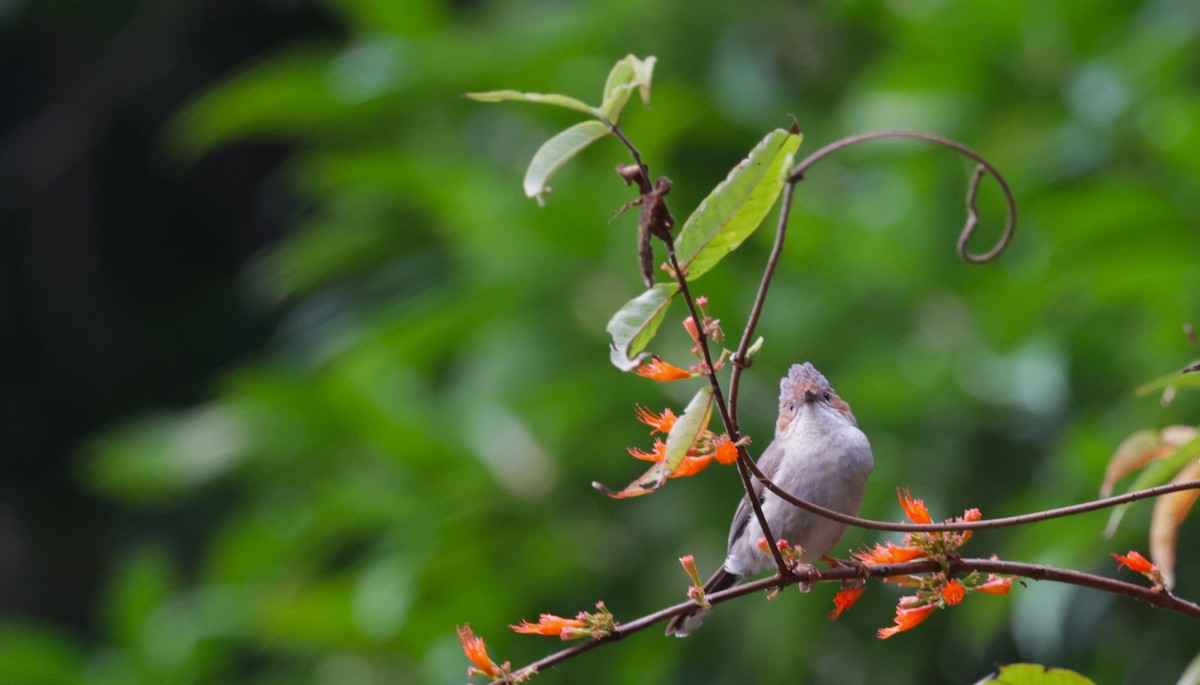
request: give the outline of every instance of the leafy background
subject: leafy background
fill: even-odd
[[[651,111],[631,102],[623,122],[654,170],[674,179],[670,205],[682,219],[767,130],[798,121],[809,151],[846,133],[904,127],[952,136],[985,153],[1006,173],[1022,206],[1017,240],[998,263],[974,268],[953,259],[968,164],[909,143],[878,143],[823,162],[801,186],[788,249],[761,330],[767,345],[744,385],[743,422],[760,450],[770,438],[777,379],[790,363],[812,359],[849,401],[875,447],[877,464],[863,513],[897,519],[894,486],[908,485],[944,517],[974,505],[998,516],[1090,499],[1119,440],[1143,427],[1195,422],[1200,405],[1186,393],[1167,409],[1131,389],[1195,358],[1179,329],[1199,309],[1200,7],[1189,0],[982,3],[949,0],[726,3],[628,0],[611,3],[397,1],[84,3],[0,2],[3,146],[0,434],[0,681],[8,683],[461,683],[465,664],[453,627],[468,620],[499,659],[521,664],[559,647],[555,640],[512,635],[505,626],[544,611],[569,615],[603,598],[619,620],[680,600],[686,583],[675,558],[693,552],[704,570],[716,566],[740,487],[732,471],[715,468],[640,500],[613,502],[588,487],[592,479],[619,486],[640,471],[624,448],[648,444],[632,405],[681,407],[690,389],[658,386],[609,367],[604,323],[639,288],[631,216],[607,222],[631,193],[611,171],[622,151],[607,139],[560,171],[545,209],[521,195],[523,168],[539,143],[578,118],[543,107],[468,103],[461,92],[502,88],[568,93],[596,103],[609,65],[629,52],[659,57]],[[872,635],[891,620],[896,591],[876,585],[836,624],[825,622],[832,588],[728,605],[686,642],[644,634],[541,674],[538,682],[975,682],[1000,661],[1030,660],[1079,670],[1103,682],[1173,682],[1200,650],[1200,632],[1184,618],[1076,588],[1030,583],[1007,598],[977,597],[886,643]],[[1104,513],[977,535],[967,551],[1114,574],[1110,552],[1143,546],[1150,507],[1139,506],[1112,542],[1100,539]],[[770,239],[764,230],[697,284],[730,333],[741,329]],[[1177,591],[1200,597],[1200,561],[1193,520],[1182,531]],[[655,344],[680,360],[688,342],[671,323]],[[1000,223],[995,189],[982,202],[991,237]],[[845,548],[875,539],[852,531]]]

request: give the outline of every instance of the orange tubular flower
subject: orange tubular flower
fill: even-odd
[[[982,592],[995,595],[1005,595],[1009,594],[1011,587],[1011,578],[1005,578],[991,574],[985,583],[975,586],[974,591]]]
[[[702,585],[695,562],[694,556],[689,554],[682,557],[679,560],[682,566],[695,586],[700,586]]]
[[[894,620],[895,626],[877,630],[877,638],[882,639],[887,639],[900,632],[906,631],[920,624],[938,607],[934,604],[910,608],[898,607]]]
[[[844,610],[849,608],[855,603],[865,590],[865,585],[860,585],[839,591],[835,596],[834,600],[835,608],[828,616],[830,621],[836,620]]]
[[[718,462],[725,465],[733,464],[738,459],[738,448],[735,443],[729,441],[728,437],[723,435],[720,442],[715,445],[715,457]]]
[[[961,602],[965,595],[965,587],[954,578],[941,588],[941,593],[944,600],[948,605],[955,605]]]
[[[691,457],[685,457],[676,469],[670,474],[670,478],[689,477],[695,475],[710,465],[714,457],[713,453],[706,455]]]
[[[931,524],[932,520],[928,511],[922,499],[913,498],[907,488],[902,489],[898,489],[898,498],[906,516],[913,522],[919,524]]]
[[[1144,574],[1150,574],[1156,572],[1157,568],[1148,560],[1136,551],[1130,551],[1127,555],[1121,556],[1114,553],[1112,556],[1121,564],[1136,572]]]
[[[885,546],[877,543],[873,548],[859,552],[853,552],[853,556],[868,565],[873,565],[901,563],[926,556],[926,552],[920,548],[912,547],[900,547],[889,541]]]
[[[636,369],[636,373],[641,376],[646,377],[659,382],[669,382],[684,379],[691,378],[697,375],[670,364],[657,357],[652,357],[651,361],[643,364]]]
[[[468,667],[468,677],[479,674],[494,679],[500,678],[503,674],[501,669],[489,658],[483,638],[476,638],[468,623],[456,630],[466,656],[474,664],[474,668]]]
[[[692,339],[694,343],[699,344],[699,331],[696,323],[693,317],[689,316],[683,320],[683,325],[689,335]]]
[[[650,452],[646,452],[633,447],[627,448],[628,452],[634,457],[643,460],[657,462],[665,458],[666,450],[666,444],[660,439],[656,439],[654,449]]]
[[[665,434],[669,433],[677,418],[671,409],[664,409],[661,414],[657,414],[641,406],[636,406],[637,418],[639,421],[652,428],[651,435],[657,433],[661,433]]]
[[[769,556],[772,555],[771,549],[770,548],[765,537],[760,537],[755,544],[758,549],[763,553]]]
[[[525,634],[535,634],[549,636],[558,636],[565,640],[585,636],[589,633],[585,629],[585,624],[582,620],[565,618],[549,614],[541,614],[538,623],[531,623],[523,620],[521,624],[509,627],[515,632]]]

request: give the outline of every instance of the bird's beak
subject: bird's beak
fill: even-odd
[[[810,403],[815,401],[819,398],[819,394],[813,385],[810,384],[806,386],[800,394],[800,398],[803,403]]]

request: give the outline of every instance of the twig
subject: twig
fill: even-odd
[[[784,188],[775,240],[765,268],[757,294],[736,352],[731,359],[732,367],[730,378],[730,412],[732,425],[736,429],[740,429],[737,410],[741,374],[744,369],[749,367],[750,363],[746,356],[756,327],[765,303],[767,293],[783,249],[795,190],[795,182],[789,182]]]
[[[1184,481],[1064,507],[1021,515],[969,522],[929,524],[909,524],[878,521],[844,514],[812,503],[792,495],[773,482],[753,464],[750,468],[756,478],[769,490],[784,500],[802,509],[826,518],[865,529],[905,532],[928,532],[973,530],[1008,527],[1075,515],[1183,490],[1200,489],[1200,480]]]
[[[707,595],[710,604],[715,605],[759,591],[795,584],[846,580],[856,578],[880,578],[941,572],[954,576],[975,571],[1025,577],[1034,580],[1045,580],[1080,586],[1131,597],[1156,607],[1176,612],[1200,621],[1200,605],[1163,591],[1098,575],[1037,564],[977,558],[949,558],[944,569],[939,560],[930,559],[894,564],[863,566],[839,566],[824,570],[811,567],[783,576],[778,574]],[[621,624],[608,636],[576,644],[547,656],[516,671],[515,676],[540,671],[598,647],[622,639],[672,617],[695,610],[695,601],[686,601]]]
[[[786,576],[791,572],[777,545],[759,501],[755,496],[750,473],[753,462],[744,446],[738,446],[738,470],[742,484],[764,536],[768,542],[780,576]],[[724,425],[731,441],[737,443],[741,436],[726,404],[724,394],[716,374],[708,341],[709,336],[702,326],[697,325],[697,344],[701,350],[704,362],[708,370],[707,376],[713,391],[713,397]],[[701,319],[690,290],[684,270],[678,261],[673,238],[668,231],[657,234],[666,246],[670,266],[693,321],[699,324]],[[640,179],[643,195],[651,187],[649,170],[636,146],[628,139],[617,124],[608,122],[611,131],[627,148],[640,171]],[[669,216],[669,210],[664,207],[663,211]]]
[[[978,264],[988,262],[1001,254],[1011,240],[1015,231],[1017,212],[1015,199],[1009,186],[997,169],[984,157],[970,148],[956,141],[930,134],[913,131],[892,130],[865,133],[841,139],[822,148],[807,157],[793,168],[788,177],[789,182],[794,183],[802,180],[806,172],[819,161],[828,155],[852,145],[873,140],[891,138],[910,138],[938,145],[955,151],[975,161],[978,166],[969,185],[967,200],[969,216],[957,242],[958,255],[966,262]],[[992,249],[981,255],[972,255],[967,250],[967,245],[977,226],[977,213],[974,206],[980,178],[984,170],[995,178],[1004,195],[1008,212],[1003,233]]]
[[[796,184],[804,178],[808,170],[828,155],[852,145],[873,140],[891,138],[911,138],[942,146],[955,151],[975,161],[977,166],[969,182],[966,200],[968,216],[956,244],[957,253],[965,262],[977,264],[988,262],[1001,254],[1010,242],[1015,231],[1017,212],[1015,198],[1002,174],[983,156],[958,142],[930,134],[910,131],[880,131],[855,135],[834,142],[814,152],[801,161],[789,172],[781,206],[775,240],[749,317],[736,351],[732,358],[729,400],[733,427],[739,427],[737,408],[738,404],[741,372],[751,364],[746,357],[785,241]],[[976,205],[979,184],[985,172],[993,176],[1003,192],[1007,206],[1007,213],[1004,231],[994,247],[983,255],[973,255],[967,251],[967,244],[978,225],[978,213]]]
[[[669,234],[664,241],[667,248],[669,263],[680,286],[680,290],[693,321],[697,323],[697,343],[702,352],[704,362],[708,370],[707,376],[713,391],[713,397],[731,442],[739,443],[741,436],[726,404],[723,392],[716,375],[708,342],[709,338],[707,331],[699,324],[701,320],[688,285],[686,275],[677,258],[673,239]],[[759,471],[744,446],[738,444],[738,471],[747,497],[774,559],[779,575],[783,577],[789,576],[791,572],[776,543],[776,539],[771,531],[759,500],[755,495],[749,471]]]

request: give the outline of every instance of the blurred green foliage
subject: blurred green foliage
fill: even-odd
[[[257,358],[223,377],[203,407],[135,419],[96,441],[81,461],[88,484],[127,508],[177,516],[179,536],[131,534],[112,550],[107,593],[90,636],[11,616],[0,622],[0,681],[8,683],[462,683],[465,664],[453,627],[468,620],[496,657],[520,665],[560,647],[555,640],[513,635],[506,626],[544,611],[570,615],[603,599],[620,620],[681,600],[687,583],[675,559],[693,552],[704,572],[719,563],[740,482],[719,467],[635,501],[609,501],[588,483],[622,484],[641,471],[624,450],[647,441],[632,406],[680,407],[694,388],[662,387],[611,368],[604,326],[612,312],[640,290],[632,215],[606,221],[632,195],[611,169],[626,158],[613,140],[600,141],[558,173],[545,209],[522,195],[522,172],[540,143],[577,119],[549,108],[483,105],[459,98],[464,91],[512,88],[596,98],[611,63],[628,53],[658,56],[652,110],[630,102],[622,123],[654,171],[674,180],[670,206],[684,218],[766,132],[796,119],[806,138],[801,155],[840,136],[877,128],[911,128],[953,137],[988,155],[1007,176],[1022,207],[1016,242],[997,263],[973,268],[953,258],[969,166],[949,154],[902,142],[872,144],[822,162],[800,186],[789,242],[760,331],[767,345],[743,384],[742,422],[760,450],[770,440],[777,380],[789,363],[812,359],[850,403],[874,446],[877,464],[863,513],[896,519],[895,486],[908,485],[941,517],[978,505],[986,516],[1012,514],[1094,498],[1110,450],[1135,429],[1198,421],[1200,402],[1186,392],[1167,409],[1131,389],[1192,359],[1179,326],[1200,311],[1200,61],[1200,6],[1191,0],[1014,2],[916,1],[550,3],[330,0],[326,5],[346,26],[342,40],[284,49],[245,66],[181,113],[163,139],[183,165],[218,147],[256,138],[299,142],[284,179],[305,204],[292,233],[247,275],[247,288],[285,312],[273,341]],[[890,623],[896,590],[874,585],[850,613],[828,624],[832,587],[727,605],[686,642],[647,634],[585,655],[538,677],[537,682],[690,682],[967,683],[981,678],[998,662],[1022,660],[1074,669],[1103,683],[1173,682],[1200,648],[1200,631],[1184,618],[1076,588],[1029,582],[1007,598],[977,597],[886,643],[873,630]],[[1100,539],[1105,513],[976,535],[968,552],[1115,573],[1109,552],[1144,546],[1149,507],[1135,507],[1113,542]],[[771,238],[762,230],[699,284],[729,334],[741,331]],[[1182,528],[1177,592],[1200,598],[1200,557],[1194,520]],[[688,345],[673,308],[655,347],[680,359]],[[1002,204],[993,189],[984,196],[981,246],[999,231]],[[845,548],[875,539],[852,531]]]

